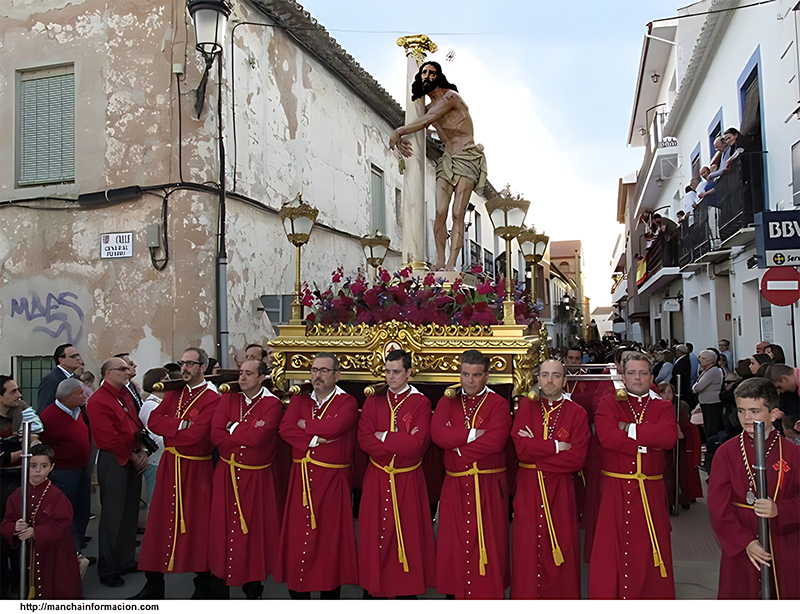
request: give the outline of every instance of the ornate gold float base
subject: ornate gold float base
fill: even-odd
[[[501,325],[488,327],[474,326],[470,327],[430,325],[418,326],[403,322],[393,321],[376,325],[343,325],[335,327],[316,325],[307,330],[304,326],[280,326],[280,336],[270,342],[275,351],[272,379],[275,384],[284,389],[290,380],[308,380],[311,363],[316,353],[325,351],[337,354],[342,368],[342,380],[374,383],[384,379],[384,358],[389,351],[402,349],[411,353],[415,382],[449,385],[460,383],[460,355],[464,350],[478,349],[490,358],[490,384],[513,384],[514,396],[525,393],[532,385],[532,371],[546,356],[546,347],[540,348],[542,332],[535,336],[525,336],[526,327]]]

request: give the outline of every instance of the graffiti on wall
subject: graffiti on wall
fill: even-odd
[[[38,323],[31,332],[43,333],[54,339],[60,339],[73,345],[77,344],[82,336],[85,318],[85,314],[77,302],[78,296],[71,292],[62,292],[57,295],[48,293],[44,302],[36,291],[31,291],[29,295],[11,299],[11,318],[23,315],[27,322],[34,322]]]

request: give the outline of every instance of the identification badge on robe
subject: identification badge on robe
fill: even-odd
[[[754,505],[756,498],[755,494],[751,491],[748,491],[746,497],[746,501],[748,505]]]
[[[483,421],[482,417],[479,416],[476,420],[475,423],[475,428],[478,429],[479,429]]]
[[[565,428],[561,427],[556,434],[559,441],[568,442],[569,438],[569,433]]]
[[[402,417],[402,421],[404,422],[406,428],[406,432],[409,433],[411,429],[411,424],[412,418],[411,414],[407,413]]]
[[[647,447],[645,446],[638,446],[638,452],[643,453],[647,453],[648,451]]]

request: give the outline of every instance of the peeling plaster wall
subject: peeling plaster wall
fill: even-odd
[[[161,192],[122,205],[91,210],[46,200],[34,200],[25,206],[0,207],[0,372],[9,373],[14,356],[50,355],[56,344],[74,341],[93,372],[111,354],[129,350],[143,372],[176,357],[188,345],[202,344],[214,357],[217,196],[193,191],[175,191],[168,204],[170,263],[161,273],[152,266],[145,242],[146,226],[161,221]],[[133,0],[17,0],[0,6],[0,134],[17,135],[18,71],[73,62],[75,71],[75,182],[71,184],[16,188],[15,135],[0,142],[0,201],[64,197],[132,185],[157,185],[181,181],[204,183],[218,180],[216,64],[209,78],[204,111],[197,120],[193,106],[204,63],[196,52],[184,0],[138,2]],[[387,229],[395,249],[401,248],[402,230],[396,223],[394,189],[403,187],[395,153],[387,149],[392,127],[316,58],[283,31],[243,26],[236,31],[234,57],[226,57],[224,84],[228,190],[236,176],[236,191],[277,208],[300,192],[320,209],[319,221],[357,237],[371,231],[371,165],[384,170]],[[276,215],[230,198],[228,202],[229,322],[232,349],[269,338],[271,327],[255,304],[261,294],[289,294],[293,291],[295,255]],[[336,265],[352,272],[365,264],[358,240],[319,228],[303,251],[303,279],[323,285]],[[101,233],[133,231],[134,257],[116,260],[100,259]],[[186,64],[186,74],[181,77],[182,140],[178,135],[178,96],[173,64]],[[236,151],[234,147],[230,63],[235,62]],[[235,18],[264,21],[238,2]],[[428,161],[430,192],[434,182],[433,165]],[[398,266],[400,257],[389,257],[387,265]]]

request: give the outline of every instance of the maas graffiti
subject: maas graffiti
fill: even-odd
[[[37,293],[32,291],[30,297],[13,298],[11,302],[11,318],[23,314],[28,322],[44,319],[44,323],[33,328],[33,332],[45,333],[54,339],[65,336],[66,341],[74,345],[78,343],[82,335],[85,317],[83,310],[77,303],[78,296],[71,292],[63,292],[57,295],[49,293],[43,303]],[[74,324],[69,320],[72,315],[77,316],[78,323]]]

